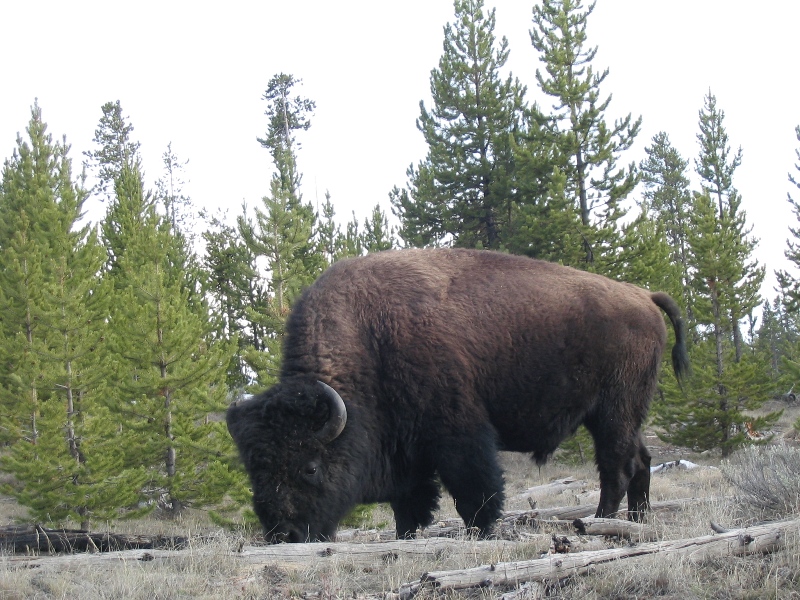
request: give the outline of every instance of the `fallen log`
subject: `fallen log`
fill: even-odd
[[[588,482],[584,480],[577,480],[571,476],[563,479],[553,481],[547,484],[540,485],[529,488],[524,491],[513,496],[510,500],[529,499],[535,496],[542,495],[562,494],[564,491],[577,489],[582,490],[588,486]]]
[[[592,537],[584,538],[575,536],[571,537],[553,535],[549,549],[548,554],[558,554],[575,553],[585,551],[594,551],[608,548],[608,544],[602,539],[598,537]]]
[[[188,542],[188,538],[183,536],[139,535],[117,534],[108,532],[102,533],[92,533],[84,530],[62,529],[50,529],[37,525],[0,527],[0,549],[13,553],[63,553],[86,552],[104,552],[128,549],[182,549]]]
[[[583,535],[598,536],[614,536],[625,539],[630,539],[634,541],[655,541],[660,537],[652,526],[642,523],[618,519],[614,519],[587,517],[588,518],[574,519],[573,525],[579,534]]]
[[[444,557],[475,556],[494,554],[519,548],[517,542],[502,540],[456,540],[444,538],[425,539],[362,543],[330,543],[282,544],[259,546],[244,545],[237,547],[198,543],[192,546],[193,555],[215,554],[230,557],[243,564],[262,566],[277,563],[285,567],[300,566],[305,567],[312,563],[339,562],[362,566],[380,566],[411,558],[427,561],[438,561]],[[177,558],[181,554],[168,550],[127,550],[102,553],[36,556],[21,555],[0,557],[0,564],[18,567],[35,567],[52,566],[60,568],[78,567],[83,565],[102,566],[111,566],[128,562],[164,561]]]
[[[593,516],[596,511],[596,505],[584,505],[570,506],[536,509],[524,511],[507,511],[502,518],[502,522],[507,525],[520,524],[530,524],[536,521],[570,521]],[[682,510],[688,505],[714,501],[709,498],[683,498],[681,499],[655,502],[651,502],[651,509],[655,512],[661,512]],[[622,508],[618,514],[626,514],[626,509]]]
[[[558,554],[539,559],[486,565],[470,569],[424,573],[419,580],[401,586],[397,592],[387,596],[387,600],[407,600],[423,589],[434,589],[439,592],[454,590],[489,587],[500,585],[512,586],[528,582],[551,582],[586,573],[592,568],[615,561],[633,559],[656,554],[666,554],[686,556],[692,562],[720,556],[740,556],[750,554],[773,552],[783,546],[787,534],[797,534],[800,530],[800,519],[735,530],[719,535],[710,535],[686,539],[640,544],[634,546],[568,554]]]

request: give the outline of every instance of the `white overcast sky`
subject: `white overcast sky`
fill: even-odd
[[[429,105],[429,75],[442,53],[443,26],[454,17],[451,0],[407,0],[400,2],[310,0],[227,2],[41,0],[36,2],[4,0],[0,3],[0,159],[9,157],[28,121],[36,97],[53,137],[67,136],[76,166],[91,142],[104,102],[119,100],[141,146],[148,182],[161,176],[161,156],[168,144],[187,165],[187,192],[199,207],[227,207],[235,215],[244,200],[252,207],[269,191],[270,155],[255,140],[267,129],[262,95],[271,76],[282,71],[304,80],[299,92],[317,103],[311,129],[300,136],[304,199],[321,201],[329,190],[340,221],[346,221],[354,209],[360,219],[378,202],[389,212],[388,191],[406,182],[405,169],[422,158],[426,147],[415,125],[421,99]],[[757,256],[769,271],[786,266],[782,255],[793,219],[786,199],[798,145],[793,128],[800,123],[797,26],[800,21],[800,1],[780,0],[761,4],[739,0],[600,0],[588,23],[589,44],[599,46],[594,68],[611,70],[602,90],[613,95],[608,117],[643,116],[642,134],[623,162],[640,161],[654,134],[663,129],[686,159],[697,156],[698,112],[709,89],[716,95],[733,148],[743,147],[743,162],[734,177],[756,235],[761,241]],[[496,35],[508,37],[511,53],[508,67],[529,89],[529,97],[546,107],[550,101],[537,95],[534,73],[540,65],[529,38],[533,0],[486,0],[486,7],[497,7]],[[764,292],[772,297],[771,279]]]

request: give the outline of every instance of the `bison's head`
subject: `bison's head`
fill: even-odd
[[[338,393],[321,381],[307,380],[283,382],[254,398],[231,406],[227,413],[228,428],[237,446],[252,483],[254,508],[269,540],[299,542],[333,538],[338,522],[353,506],[353,483],[347,463],[346,441],[342,435],[348,417],[345,405]]]

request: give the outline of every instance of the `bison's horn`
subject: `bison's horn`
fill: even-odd
[[[326,444],[337,438],[341,433],[346,425],[347,417],[347,413],[345,405],[341,397],[333,388],[322,382],[317,382],[324,392],[324,395],[328,405],[330,415],[328,420],[315,434],[317,439]]]

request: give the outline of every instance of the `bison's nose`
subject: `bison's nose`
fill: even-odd
[[[300,543],[304,542],[309,541],[308,535],[305,533],[301,533],[297,528],[292,528],[288,534],[288,541],[291,543]]]
[[[307,532],[303,531],[287,523],[284,523],[265,532],[265,536],[270,543],[300,543],[308,541],[308,536]]]

